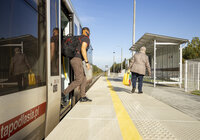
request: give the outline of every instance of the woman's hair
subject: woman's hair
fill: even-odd
[[[140,48],[140,52],[141,52],[145,53],[146,51],[146,46],[145,48],[144,46]]]

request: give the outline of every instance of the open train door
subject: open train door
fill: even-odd
[[[62,2],[61,3],[61,40],[63,40],[65,36],[72,35],[73,35],[73,15],[67,8],[66,3]],[[61,91],[64,91],[68,86],[73,79],[72,80],[73,76],[72,69],[71,67],[69,58],[62,56],[61,59]],[[72,106],[72,102],[71,100],[73,92],[70,92],[72,93],[66,95],[64,99],[64,96],[61,102],[60,119],[62,119],[71,108]]]
[[[48,135],[59,122],[60,118],[60,111],[61,91],[61,80],[60,76],[61,72],[61,58],[60,41],[61,43],[60,34],[60,0],[49,0],[51,1],[46,1],[47,3],[47,84],[47,105],[46,116],[45,133],[45,137]]]

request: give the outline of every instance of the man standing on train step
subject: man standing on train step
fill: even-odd
[[[81,94],[80,102],[91,102],[92,100],[86,97],[85,89],[86,87],[86,77],[84,72],[83,65],[82,61],[85,61],[87,69],[90,69],[90,65],[88,61],[87,55],[87,51],[89,47],[90,43],[90,38],[89,40],[90,32],[90,31],[88,27],[84,27],[82,30],[82,34],[81,41],[80,45],[77,46],[77,50],[76,54],[70,61],[70,63],[74,71],[75,76],[75,80],[63,91],[62,96],[63,94],[65,95],[69,93],[77,87],[80,86],[80,90]]]

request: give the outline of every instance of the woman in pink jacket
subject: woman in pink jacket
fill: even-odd
[[[135,54],[131,59],[130,66],[130,70],[132,73],[132,91],[130,92],[134,93],[136,88],[136,82],[138,78],[138,94],[143,93],[142,88],[143,81],[143,77],[146,73],[146,68],[147,68],[149,76],[151,75],[151,71],[149,63],[148,56],[146,54],[146,49],[145,47],[141,47],[140,50],[140,52]]]

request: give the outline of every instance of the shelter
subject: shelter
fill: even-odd
[[[181,88],[182,80],[182,49],[184,46],[188,41],[187,39],[178,38],[160,35],[148,33],[145,33],[130,49],[130,50],[135,51],[139,51],[140,47],[145,46],[147,49],[146,53],[148,55],[151,67],[152,74],[151,79],[153,79],[154,87],[158,84],[179,84]]]

